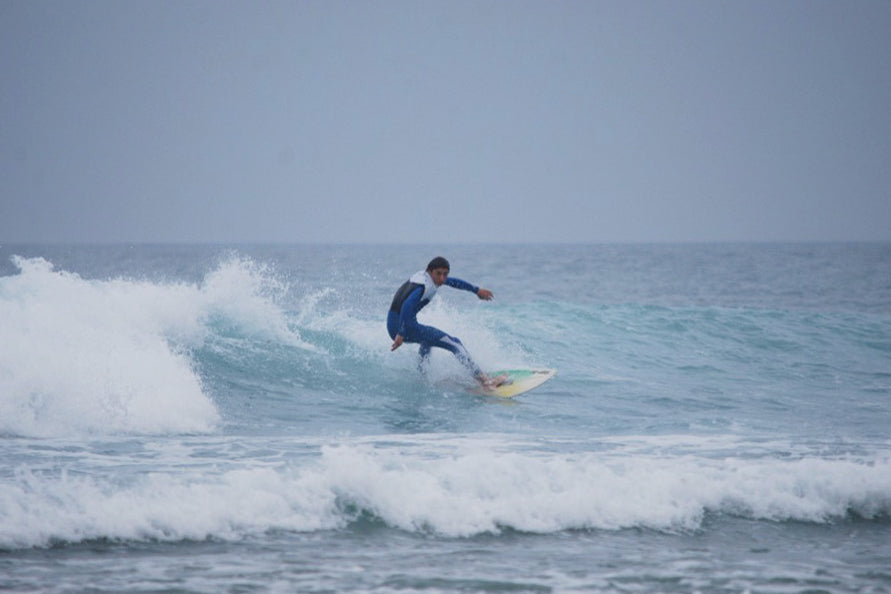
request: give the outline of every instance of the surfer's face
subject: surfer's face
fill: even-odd
[[[449,273],[449,268],[434,268],[429,273],[434,282],[434,284],[438,287],[445,283]]]

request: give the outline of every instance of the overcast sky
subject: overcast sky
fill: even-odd
[[[205,242],[406,242],[891,240],[891,3],[887,0],[411,1],[238,1],[0,0],[0,241]]]

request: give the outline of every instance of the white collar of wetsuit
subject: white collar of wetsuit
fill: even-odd
[[[416,273],[410,278],[410,282],[423,285],[424,286],[424,290],[421,300],[431,300],[436,293],[437,288],[432,278],[426,270],[421,270]]]

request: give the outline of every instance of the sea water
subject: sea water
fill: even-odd
[[[1,246],[0,251],[0,590],[23,592],[891,592],[891,244],[834,244],[326,246]],[[391,353],[384,318],[395,288],[436,254],[450,258],[453,275],[495,291],[493,303],[444,287],[420,318],[459,337],[483,368],[554,367],[557,377],[515,400],[480,397],[452,355],[435,351],[423,375],[412,344]]]

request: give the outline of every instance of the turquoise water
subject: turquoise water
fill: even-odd
[[[100,591],[261,592],[399,591],[882,592],[891,588],[891,244],[711,245],[443,246],[1,246],[0,259],[0,590],[53,592]],[[452,274],[495,291],[494,303],[445,288],[421,319],[459,336],[484,368],[554,367],[559,375],[533,392],[508,401],[471,394],[472,383],[448,353],[435,353],[427,376],[418,375],[413,346],[391,353],[383,319],[393,292],[404,279],[439,253],[452,260]]]

